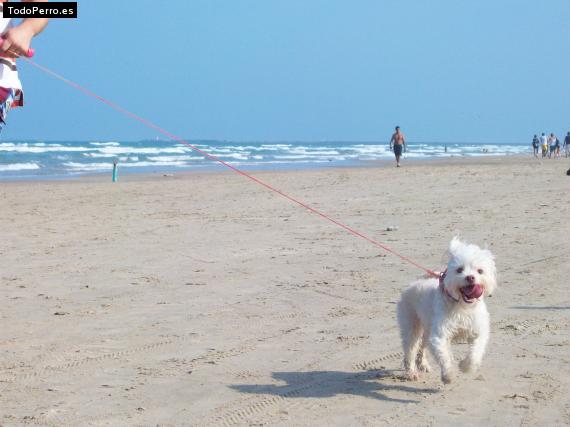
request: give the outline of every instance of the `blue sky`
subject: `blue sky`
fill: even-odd
[[[399,124],[411,141],[474,142],[524,142],[537,131],[563,133],[570,129],[570,52],[570,2],[566,0],[477,0],[199,0],[150,1],[80,0],[78,20],[52,20],[46,31],[34,41],[35,61],[81,84],[184,138],[269,141],[382,141],[388,139],[394,125]],[[21,61],[19,66],[26,93],[26,108],[12,112],[1,139],[90,140],[132,140],[154,138],[157,134]]]

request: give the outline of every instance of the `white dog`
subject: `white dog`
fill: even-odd
[[[450,345],[455,337],[465,337],[470,345],[469,354],[458,364],[463,372],[471,372],[477,370],[481,364],[489,336],[489,315],[483,298],[492,294],[496,286],[496,272],[494,257],[490,251],[471,244],[466,244],[454,237],[449,246],[449,260],[447,269],[439,278],[424,278],[413,283],[403,291],[398,307],[398,315],[404,354],[404,366],[407,378],[413,380],[419,379],[419,371],[429,372],[425,351],[428,345],[441,369],[442,382],[451,383],[455,372]]]

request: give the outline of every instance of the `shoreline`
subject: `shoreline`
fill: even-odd
[[[543,162],[558,162],[566,160],[570,168],[570,158],[561,157],[556,159],[549,159],[535,158],[531,155],[506,155],[460,156],[402,159],[402,169],[413,167],[446,166],[451,165],[478,165],[501,164],[516,162],[527,162],[539,164]],[[322,171],[370,169],[380,169],[389,168],[395,164],[395,159],[382,159],[380,160],[352,162],[345,165],[323,163],[304,166],[292,164],[283,167],[273,168],[262,166],[256,167],[233,165],[238,169],[251,174],[300,173],[307,171]],[[220,164],[213,164],[192,169],[167,168],[150,172],[144,171],[132,171],[119,165],[119,181],[132,181],[202,175],[222,174],[234,171]],[[11,183],[56,182],[109,181],[111,176],[111,171],[96,173],[79,173],[73,176],[64,175],[37,177],[38,176],[22,177],[0,176],[0,185]]]

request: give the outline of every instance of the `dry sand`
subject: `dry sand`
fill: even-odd
[[[122,177],[115,185],[103,177],[66,182],[0,182],[0,218],[1,236],[0,425],[138,425],[142,426],[215,425],[342,426],[411,425],[551,426],[570,424],[570,295],[570,216],[568,160],[495,158],[405,163],[400,170],[387,163],[376,168],[336,169],[254,173],[267,181],[377,239],[430,268],[439,268],[448,242],[456,230],[468,241],[488,245],[497,256],[500,289],[488,302],[492,320],[491,340],[481,373],[459,376],[452,385],[443,386],[436,371],[415,382],[401,381],[401,352],[395,313],[399,292],[422,272],[231,172]],[[466,346],[459,344],[453,348],[460,355]]]

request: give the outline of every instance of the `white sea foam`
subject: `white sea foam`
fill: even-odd
[[[121,144],[117,142],[90,142],[90,145],[99,146],[118,146]]]
[[[289,144],[261,144],[260,148],[263,150],[274,151],[283,150],[287,149],[293,145]]]
[[[174,155],[176,156],[148,156],[147,159],[148,160],[155,162],[166,162],[179,161],[177,162],[186,161],[195,161],[202,160],[205,158],[202,156],[198,157],[187,155],[182,155],[178,156]]]
[[[190,166],[186,162],[182,161],[167,161],[159,162],[139,161],[141,162],[125,163],[119,165],[119,166],[131,168],[134,167],[142,167],[155,166],[176,167],[183,167]]]
[[[230,148],[240,151],[258,151],[263,150],[263,148],[259,146],[233,146]]]
[[[272,158],[279,160],[293,160],[312,159],[318,159],[319,157],[320,156],[300,155],[276,155]]]
[[[178,147],[143,147],[121,146],[106,146],[99,149],[99,152],[105,154],[119,155],[120,154],[162,154],[166,153],[177,154],[184,154],[190,151],[190,148]]]
[[[208,153],[231,153],[234,151],[235,151],[233,147],[229,148],[225,147],[207,147],[209,148],[205,148],[202,150]]]
[[[238,160],[247,160],[249,157],[246,155],[238,153],[235,153],[231,154],[225,154],[218,156],[220,157],[233,159]]]
[[[321,156],[336,155],[340,153],[336,150],[331,149],[327,149],[324,147],[313,148],[307,147],[296,147],[287,151],[292,154],[309,154],[315,156]]]
[[[48,144],[44,146],[38,146],[26,143],[20,143],[16,144],[10,143],[2,143],[0,146],[0,151],[14,152],[25,153],[33,153],[62,152],[82,152],[95,150],[97,149],[92,148],[77,146],[76,147],[70,146],[66,146],[58,144]]]
[[[83,153],[83,156],[93,158],[112,158],[117,156],[114,154],[108,154],[96,152],[86,152],[88,153]]]
[[[113,164],[109,162],[110,163],[85,163],[69,162],[62,164],[68,169],[75,171],[97,171],[110,170],[113,168]]]
[[[110,170],[114,167],[112,163],[86,163],[68,162],[63,164],[70,170],[75,171],[103,171]],[[119,168],[124,168],[147,167],[152,166],[175,167],[184,167],[189,166],[186,162],[180,161],[166,161],[160,162],[141,161],[137,162],[133,162],[119,163]]]
[[[355,144],[357,145],[346,147],[342,147],[345,149],[354,150],[358,153],[365,154],[373,154],[384,153],[389,152],[389,147],[386,145],[373,145]]]
[[[11,171],[31,170],[35,170],[40,169],[40,166],[36,163],[14,163],[10,164],[0,165],[0,171],[4,172]]]

